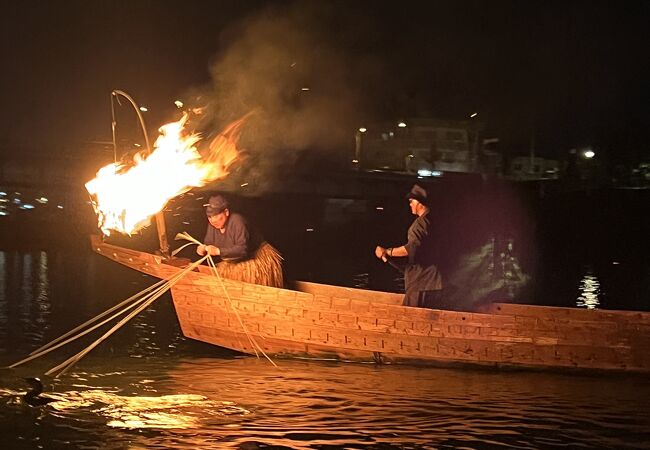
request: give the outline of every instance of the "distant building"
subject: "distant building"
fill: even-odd
[[[624,164],[619,164],[614,167],[612,181],[617,187],[642,188],[646,189],[650,188],[650,162],[643,162],[626,165]]]
[[[500,177],[504,176],[504,159],[502,153],[496,150],[496,145],[499,143],[500,139],[496,138],[491,138],[489,139],[483,139],[479,155],[479,162],[480,170],[482,174]]]
[[[479,172],[479,140],[482,127],[480,123],[470,120],[456,121],[427,118],[413,118],[406,120],[371,124],[357,132],[355,160],[359,168],[367,170],[378,169],[410,173],[445,172]]]
[[[556,160],[543,158],[541,157],[519,156],[511,159],[508,166],[506,177],[515,180],[533,180],[556,179],[560,178],[560,163]]]

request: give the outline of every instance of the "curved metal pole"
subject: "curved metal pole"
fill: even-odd
[[[170,249],[166,234],[166,226],[163,211],[159,211],[155,216],[161,254],[166,258],[169,258],[169,249]],[[148,153],[151,153],[151,148],[144,120],[138,105],[136,103],[128,94],[120,90],[113,90],[111,94],[111,98],[121,96],[127,99],[133,107],[138,117],[144,137],[146,148]],[[111,100],[111,104],[113,116],[113,138],[115,158],[116,159],[117,149],[115,135],[116,124],[113,103]]]
[[[114,97],[120,95],[127,99],[132,105],[137,115],[140,122],[141,128],[143,133],[146,146],[148,152],[151,152],[151,148],[144,120],[138,105],[136,103],[128,94],[120,90],[115,90],[111,92]]]
[[[111,116],[112,120],[111,123],[112,135],[112,139],[114,154],[114,163],[117,163],[117,153],[116,130],[116,126],[117,124],[115,114],[114,100],[116,97],[112,91],[110,98],[111,100]]]

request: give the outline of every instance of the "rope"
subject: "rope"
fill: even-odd
[[[154,293],[148,300],[127,316],[121,320],[107,332],[83,350],[60,364],[54,367],[44,374],[51,375],[58,371],[55,378],[64,373],[98,345],[138,314],[145,309],[169,289],[173,286],[190,271],[191,271],[207,259],[204,257],[186,268],[173,277],[163,286]]]
[[[259,354],[256,347],[254,341],[248,332],[241,319],[238,313],[234,307],[233,303],[217,270],[214,262],[211,257],[208,260],[208,264],[217,278],[220,280],[220,284],[226,295],[227,300],[231,310],[232,311],[242,327],[251,346],[254,352],[256,357],[259,358]],[[236,335],[237,340],[241,347],[243,347],[242,343]]]
[[[45,375],[53,375],[57,378],[71,368],[86,355],[137,315],[148,307],[183,278],[188,273],[207,260],[208,264],[219,281],[230,306],[246,335],[257,357],[259,358],[258,349],[273,366],[278,367],[255,340],[248,330],[236,309],[223,281],[211,256],[209,254],[190,265],[167,280],[161,280],[139,292],[37,349],[31,352],[29,356],[9,366],[13,368],[47,354],[71,342],[80,338],[122,315],[126,314],[129,310],[133,310],[110,329],[87,347],[46,372]],[[197,240],[185,232],[177,234],[176,239],[184,239],[190,241],[172,253],[172,256],[191,244],[203,245]],[[98,323],[99,320],[109,315],[111,316]],[[241,342],[237,339],[242,347]]]
[[[234,308],[232,300],[229,295],[220,275],[217,270],[216,266],[213,260],[210,257],[209,262],[213,270],[221,285],[232,309],[249,340],[256,355],[259,359],[259,356],[257,350],[264,355],[264,356],[273,366],[278,367],[274,361],[266,354],[262,348],[253,338],[250,334],[243,322],[239,314],[235,308]],[[264,340],[264,336],[259,336],[262,337]]]
[[[211,268],[213,273],[217,278],[221,286],[231,308],[238,320],[243,330],[246,335],[257,358],[259,358],[258,350],[273,366],[278,367],[276,363],[269,357],[251,335],[241,318],[238,312],[234,307],[232,300],[218,271],[215,262],[209,254],[207,255],[208,264]],[[201,245],[203,244],[191,236],[186,232],[177,234],[175,238],[176,240],[183,239],[189,240],[191,243],[186,244],[179,249],[177,251],[191,244]]]
[[[91,319],[50,342],[35,350],[29,354],[32,355],[39,353],[53,345],[87,326],[124,305],[135,299],[142,294],[148,291],[158,287],[166,282],[166,280],[160,280],[160,281],[148,287],[125,300]],[[77,338],[75,338],[65,342],[69,342]]]
[[[30,356],[9,366],[11,369],[27,362],[42,356],[75,340],[91,332],[118,317],[146,300],[146,299],[155,294],[148,294],[107,319],[92,327],[56,345],[53,343],[60,341],[74,332],[82,328],[87,324],[91,323],[107,313],[105,312],[62,336],[42,347],[37,351],[32,352]],[[150,289],[151,287],[131,297],[129,300],[137,296]],[[124,304],[126,302],[122,302],[120,305]],[[165,282],[165,280],[160,281]],[[162,283],[157,283],[158,285]]]

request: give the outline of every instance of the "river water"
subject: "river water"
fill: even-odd
[[[309,361],[276,360],[277,368],[266,360],[241,356],[182,337],[168,294],[58,379],[42,378],[51,403],[40,406],[29,405],[21,396],[28,390],[24,377],[39,376],[90,342],[55,351],[27,365],[0,371],[0,425],[4,448],[241,448],[377,448],[650,448],[650,383],[646,377],[473,370],[456,370]],[[7,365],[92,316],[147,286],[153,280],[90,253],[82,247],[71,251],[0,251],[0,364]]]

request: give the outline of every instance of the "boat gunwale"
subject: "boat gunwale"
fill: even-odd
[[[600,309],[585,309],[569,307],[524,304],[518,303],[493,302],[486,307],[473,311],[451,311],[408,307],[396,302],[404,298],[402,294],[332,285],[297,280],[296,285],[319,289],[320,288],[333,289],[352,294],[360,293],[369,294],[388,295],[393,298],[389,301],[367,300],[371,303],[402,307],[410,310],[431,311],[440,311],[467,314],[477,314],[493,316],[511,315],[515,316],[538,317],[538,314],[525,314],[525,310],[532,311],[536,313],[541,312],[575,313],[598,316],[616,316],[617,319],[621,318],[634,319],[650,324],[650,312],[640,311]],[[99,236],[92,235],[93,250],[124,265],[150,275],[162,278],[161,274],[150,273],[156,267],[175,272],[182,270],[182,268],[168,263],[160,256],[99,241]],[[228,284],[246,286],[250,289],[275,290],[289,294],[294,293],[309,295],[316,294],[296,289],[262,286],[241,281],[231,280],[223,278],[222,281]],[[198,271],[189,272],[190,279],[197,280],[205,279],[204,276],[211,277],[208,266],[200,266]],[[118,257],[120,252],[132,260],[136,258],[143,262],[146,267],[153,265],[151,270],[142,270],[129,262],[120,261]],[[508,313],[507,309],[518,309],[517,313]],[[605,317],[594,317],[595,321],[606,319]],[[214,284],[214,279],[204,284],[208,285]],[[102,248],[108,249],[110,253],[103,252]],[[355,297],[354,300],[364,301],[364,299]],[[174,274],[164,276],[168,278]]]

